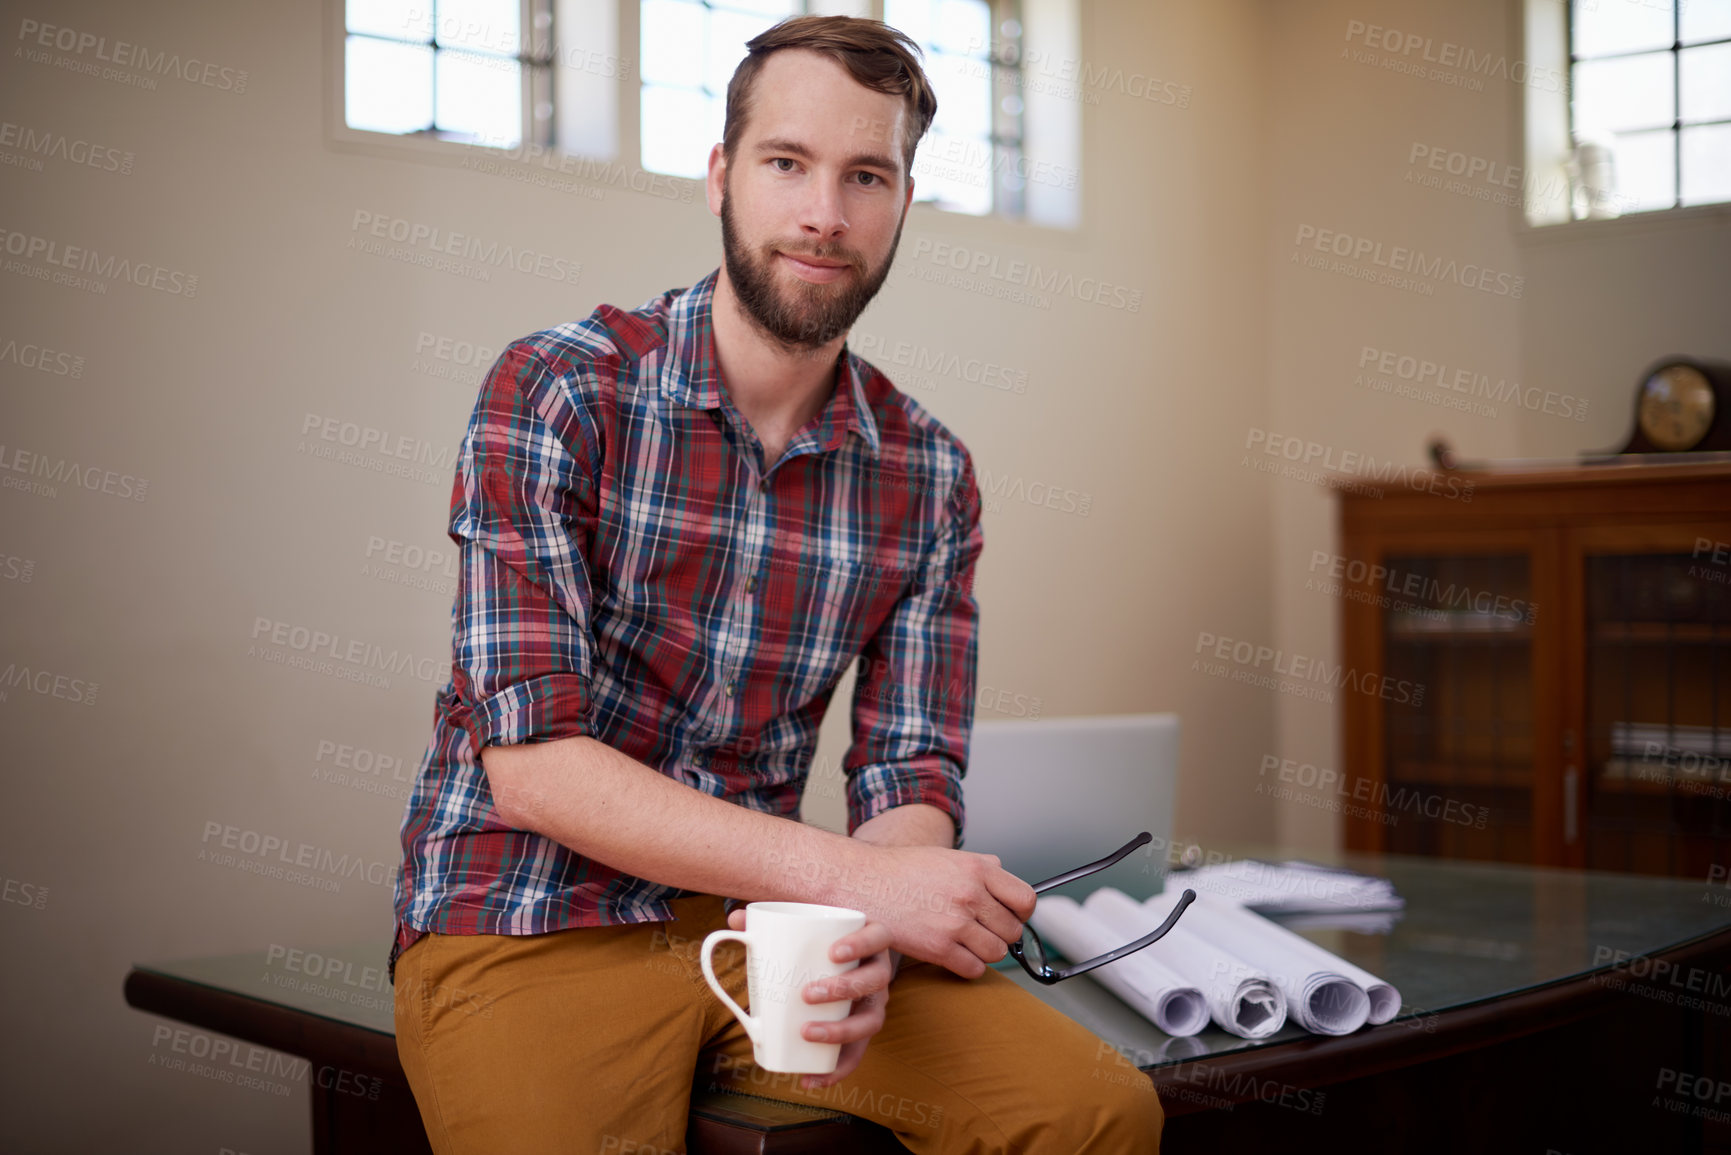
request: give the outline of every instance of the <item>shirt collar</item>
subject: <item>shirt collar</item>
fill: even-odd
[[[659,385],[662,395],[683,406],[708,410],[722,407],[724,391],[714,347],[712,304],[720,269],[716,269],[674,299],[668,315],[669,353],[662,367]],[[820,452],[840,448],[849,429],[861,436],[875,459],[880,452],[880,433],[865,392],[863,363],[845,345],[838,362],[842,379],[819,418],[816,436]]]
[[[826,424],[830,419],[830,413],[843,430],[850,429],[859,434],[866,443],[874,460],[880,453],[880,437],[879,430],[865,391],[863,364],[844,344],[841,361],[844,388],[837,389],[825,416]]]

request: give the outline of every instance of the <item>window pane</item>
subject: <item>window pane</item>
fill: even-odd
[[[645,170],[698,179],[705,177],[709,150],[721,140],[723,101],[719,98],[709,98],[693,91],[647,86],[641,93],[642,163]]]
[[[774,17],[769,23],[774,23],[779,19],[796,13],[798,6],[793,0],[720,0],[726,7],[760,15]]]
[[[440,47],[457,47],[516,55],[521,44],[520,9],[519,0],[437,0],[437,34]]]
[[[939,51],[975,55],[986,54],[991,40],[991,16],[989,6],[982,0],[937,0],[931,47]]]
[[[933,127],[953,135],[986,138],[990,135],[992,120],[992,97],[989,64],[960,56],[934,55],[927,61],[926,70],[938,101],[938,112]]]
[[[381,36],[425,42],[430,40],[432,27],[429,0],[346,0],[346,26],[349,31],[370,33]]]
[[[1731,37],[1731,0],[1687,0],[1681,11],[1682,41],[1686,44]]]
[[[395,44],[366,37],[349,36],[345,48],[345,118],[351,128],[393,133],[406,133],[430,127],[432,120],[432,79],[433,51],[430,47]]]
[[[1683,50],[1679,53],[1680,87],[1682,102],[1682,119],[1687,122],[1731,119],[1731,43]]]
[[[1691,204],[1731,201],[1731,124],[1696,128],[1685,128],[1682,133],[1683,204]]]
[[[931,202],[944,209],[979,215],[991,214],[996,203],[997,178],[995,172],[993,68],[989,58],[994,40],[992,5],[986,0],[884,0],[884,21],[909,35],[925,50],[925,68],[938,100],[938,114],[915,159],[915,200]],[[1018,108],[1003,131],[1016,135]]]
[[[1670,0],[1599,0],[1594,4],[1573,4],[1572,11],[1573,50],[1576,56],[1595,56],[1609,53],[1628,52],[1670,46],[1673,42],[1674,24]],[[1686,0],[1685,8],[1701,0]]]
[[[443,131],[466,134],[492,147],[511,148],[521,142],[522,117],[521,65],[514,60],[454,51],[440,51],[437,56],[437,125]]]
[[[1673,207],[1676,200],[1674,134],[1668,130],[1617,136],[1614,147],[1617,202],[1625,211],[1646,211]]]
[[[934,130],[922,141],[915,166],[916,200],[932,200],[944,208],[980,215],[989,214],[992,208],[992,190],[990,178],[991,147],[983,142],[950,136]]]
[[[929,0],[884,0],[884,22],[906,34],[923,48],[931,43],[933,33],[932,6]]]
[[[696,87],[701,81],[703,54],[703,11],[698,5],[667,0],[644,0],[641,9],[641,64],[643,81],[647,84],[672,84]]]
[[[1574,126],[1577,136],[1669,125],[1674,120],[1674,96],[1671,57],[1669,51],[1626,58],[1582,63],[1575,67]],[[1601,7],[1632,6],[1608,1]]]
[[[703,81],[712,93],[723,95],[735,69],[746,53],[745,43],[775,23],[777,19],[759,14],[740,14],[717,10],[710,17],[705,48]]]

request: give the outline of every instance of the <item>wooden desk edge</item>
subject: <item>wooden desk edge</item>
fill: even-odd
[[[321,1063],[334,1063],[352,1070],[405,1085],[394,1037],[359,1025],[320,1017],[315,1012],[294,1010],[267,1001],[134,967],[127,976],[123,988],[126,1002],[134,1008]]]
[[[1154,1082],[1167,1117],[1180,1116],[1232,1103],[1279,1100],[1287,1091],[1312,1089],[1407,1067],[1541,1031],[1581,1018],[1623,991],[1597,980],[1614,972],[1607,966],[1538,987],[1435,1013],[1436,1030],[1417,1030],[1409,1020],[1399,1020],[1338,1037],[1314,1036],[1282,1044],[1142,1068]],[[1731,926],[1641,957],[1678,964],[1731,949]]]
[[[358,1024],[323,1018],[313,1012],[290,1009],[268,1001],[133,966],[122,987],[126,1003],[133,1008],[304,1058],[318,1065],[333,1065],[407,1088],[393,1036]],[[703,1123],[748,1127],[766,1135],[843,1125],[858,1131],[875,1130],[841,1112],[793,1104],[784,1105],[791,1111],[815,1111],[810,1117],[772,1121],[743,1114],[734,1104],[750,1097],[723,1093],[710,1103],[701,1092],[691,1108],[695,1123],[720,1152],[736,1150],[737,1139],[723,1128],[703,1127]]]

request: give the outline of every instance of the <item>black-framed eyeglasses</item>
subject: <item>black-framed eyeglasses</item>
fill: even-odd
[[[1194,890],[1186,889],[1163,923],[1148,934],[1126,945],[1092,959],[1063,966],[1054,966],[1049,960],[1049,952],[1031,926],[1024,925],[1021,940],[1009,947],[1009,953],[1036,982],[1048,985],[1079,975],[1136,952],[1165,936],[1196,897]],[[1038,894],[1110,867],[1140,847],[1152,841],[1151,833],[1144,831],[1129,843],[1105,858],[1034,884],[1033,890]]]

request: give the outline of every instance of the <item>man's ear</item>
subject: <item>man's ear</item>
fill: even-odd
[[[727,163],[722,144],[718,143],[713,146],[709,156],[706,178],[706,196],[709,208],[713,215],[720,216],[726,177],[726,167]]]

